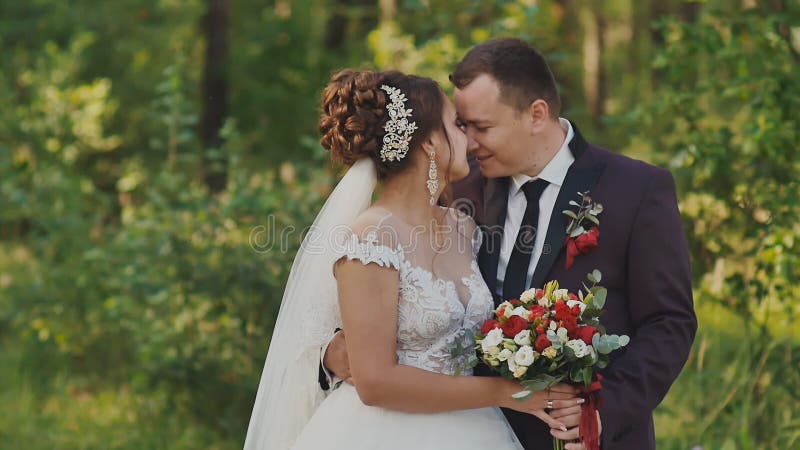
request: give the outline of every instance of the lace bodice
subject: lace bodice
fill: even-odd
[[[398,304],[397,353],[399,363],[444,374],[471,374],[471,369],[465,369],[466,358],[473,353],[474,342],[472,334],[477,332],[484,320],[490,316],[493,306],[493,301],[489,290],[481,276],[475,256],[480,245],[480,233],[475,233],[472,242],[472,253],[456,254],[449,252],[445,255],[449,267],[457,266],[463,267],[458,276],[448,275],[446,279],[435,276],[432,271],[412,263],[414,258],[413,249],[405,249],[400,245],[393,247],[379,244],[374,232],[366,235],[362,238],[352,235],[342,256],[366,264],[375,264],[396,269],[400,276]],[[461,356],[452,350],[459,347],[465,350]]]

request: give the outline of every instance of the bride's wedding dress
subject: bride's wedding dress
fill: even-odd
[[[472,333],[478,332],[483,321],[489,317],[493,308],[492,296],[480,274],[475,257],[480,244],[480,233],[471,233],[479,238],[456,239],[448,241],[453,247],[434,256],[426,242],[412,242],[408,245],[392,247],[380,244],[374,231],[361,238],[353,235],[345,247],[343,257],[366,264],[376,264],[398,270],[400,279],[398,300],[397,355],[399,363],[429,371],[450,375],[471,375],[471,369],[465,369],[467,355],[474,354]],[[364,450],[391,449],[440,450],[522,449],[513,432],[498,408],[486,408],[430,414],[410,414],[362,404],[354,387],[343,383],[323,401],[296,441],[293,450],[331,449]],[[423,266],[435,257],[442,273],[437,276]],[[390,227],[393,234],[403,234],[403,224],[397,223]],[[468,231],[473,232],[476,228],[469,218],[463,217],[456,222],[470,222]],[[470,247],[459,252],[455,247],[466,242]],[[452,350],[459,346],[466,350],[460,355]],[[448,221],[454,221],[453,214],[448,213]]]
[[[330,340],[335,329],[342,326],[333,268],[336,261],[344,257],[366,264],[380,264],[398,271],[400,278],[398,297],[398,322],[386,326],[397,326],[397,356],[399,363],[443,374],[456,375],[466,358],[451,352],[458,344],[472,354],[473,342],[467,330],[475,332],[493,309],[492,297],[479,272],[475,258],[480,242],[471,219],[448,214],[448,223],[461,224],[459,239],[449,239],[451,246],[434,254],[429,243],[387,239],[384,233],[353,235],[349,227],[370,205],[377,178],[375,166],[367,157],[353,164],[331,194],[304,238],[294,260],[271,339],[244,446],[244,450],[380,450],[404,449],[429,450],[523,450],[501,412],[496,407],[431,414],[410,414],[364,405],[353,387],[344,384],[325,397],[317,381],[322,346]],[[382,225],[396,236],[419,236],[395,217]],[[459,375],[470,376],[471,370],[463,370]]]

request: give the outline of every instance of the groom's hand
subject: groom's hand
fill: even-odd
[[[566,410],[571,408],[562,408],[559,410],[552,410],[549,414],[569,427],[568,431],[564,431],[556,428],[551,428],[551,435],[557,438],[567,442],[579,439],[580,435],[579,430],[580,413],[577,414],[577,421],[570,416],[558,416],[557,412],[561,410]],[[579,442],[566,444],[565,449],[568,450],[583,450],[586,448]],[[602,436],[602,422],[598,411],[596,412],[598,427],[598,436]],[[570,423],[576,423],[573,427]]]
[[[347,383],[352,385],[353,381],[351,376],[345,338],[345,333],[343,330],[336,333],[329,343],[323,358],[323,364],[328,371],[333,373],[337,377]]]
[[[549,410],[549,415],[553,418],[558,420],[569,428],[577,427],[579,425],[582,407],[580,404],[563,408]]]

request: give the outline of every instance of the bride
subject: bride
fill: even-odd
[[[498,407],[509,408],[536,415],[554,428],[564,428],[543,409],[573,405],[583,401],[568,392],[538,392],[521,402],[512,398],[521,385],[499,377],[473,377],[465,362],[474,345],[472,335],[492,312],[493,301],[476,265],[481,234],[470,217],[435,204],[448,182],[467,176],[466,137],[458,127],[454,106],[433,80],[395,72],[363,72],[344,70],[334,75],[324,92],[320,126],[323,146],[350,168],[330,196],[304,240],[294,262],[272,338],[245,443],[245,450],[378,449],[522,449]],[[338,328],[346,328],[352,383],[343,384],[325,397],[317,382],[320,349]],[[378,179],[382,189],[374,204],[370,202]]]

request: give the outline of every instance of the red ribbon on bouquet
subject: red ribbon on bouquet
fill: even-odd
[[[597,374],[596,379],[587,387],[582,387],[580,396],[586,400],[582,407],[579,427],[580,439],[587,450],[599,450],[599,429],[596,412],[602,403],[602,399],[600,395],[602,375]]]

